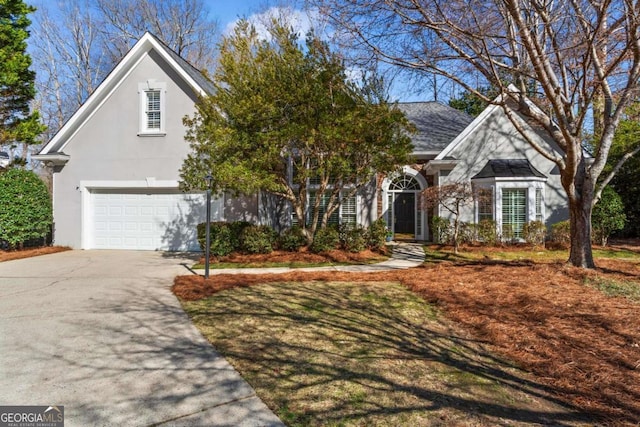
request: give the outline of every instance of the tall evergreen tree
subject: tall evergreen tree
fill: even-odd
[[[25,161],[27,154],[27,146],[38,143],[37,137],[44,131],[44,127],[40,122],[39,111],[31,111],[30,104],[35,96],[35,72],[31,70],[31,58],[26,52],[27,45],[26,41],[29,36],[28,28],[31,22],[27,16],[36,9],[20,0],[0,0],[0,147],[6,150],[12,151],[17,147],[21,146],[20,160]]]
[[[357,85],[347,78],[347,71],[340,55],[330,51],[327,45],[311,33],[303,45],[292,31],[275,21],[270,29],[270,39],[266,41],[248,22],[242,21],[230,36],[224,38],[220,48],[220,65],[213,77],[214,93],[202,99],[194,116],[185,120],[188,130],[186,137],[192,149],[181,170],[182,186],[187,189],[202,188],[204,175],[213,175],[213,191],[250,194],[263,191],[290,204],[309,243],[313,241],[316,230],[326,227],[330,217],[342,203],[371,182],[376,172],[389,173],[409,162],[412,146],[408,134],[413,128],[398,108],[381,98],[376,82]]]

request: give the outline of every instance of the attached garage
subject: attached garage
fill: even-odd
[[[87,220],[84,225],[86,248],[91,249],[167,250],[176,251],[199,250],[196,233],[196,225],[205,220],[205,194],[187,194],[171,189],[145,189],[93,189],[88,192]],[[214,200],[212,204],[212,221],[221,220],[221,200]]]

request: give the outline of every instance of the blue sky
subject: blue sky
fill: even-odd
[[[218,19],[223,29],[230,23],[241,17],[247,17],[254,13],[258,12],[265,8],[265,0],[206,0],[207,5],[209,8],[211,16]]]

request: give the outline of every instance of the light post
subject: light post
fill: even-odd
[[[211,186],[213,178],[209,173],[205,178],[206,184],[206,227],[205,250],[205,279],[209,279],[210,255],[210,234],[211,212]]]

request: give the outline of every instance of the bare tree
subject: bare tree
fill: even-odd
[[[621,164],[601,179],[615,132],[626,106],[637,96],[640,73],[640,3],[636,0],[603,1],[585,0],[311,0],[339,28],[352,37],[349,44],[375,58],[419,73],[442,75],[488,102],[495,102],[476,89],[480,85],[468,76],[479,73],[502,94],[498,101],[515,127],[534,148],[559,167],[563,187],[568,196],[571,224],[571,247],[569,262],[577,266],[592,268],[594,264],[591,247],[591,212],[603,189]],[[521,118],[549,136],[560,149],[559,153],[546,150],[531,139]],[[586,151],[588,121],[595,105],[597,111],[602,111],[592,157]]]
[[[34,67],[37,71],[38,104],[42,109],[43,119],[48,127],[47,139],[52,136],[97,87],[115,65],[147,30],[152,32],[179,54],[201,69],[211,67],[215,60],[215,41],[218,35],[216,20],[211,19],[202,0],[87,0],[71,0],[61,3],[60,9],[53,10],[46,6],[39,8],[34,15],[34,28],[31,39]]]
[[[54,12],[45,6],[37,10],[35,30],[32,35],[34,64],[37,72],[38,103],[42,109],[44,119],[49,129],[46,137],[51,137],[71,114],[77,109],[96,88],[113,64],[104,48],[105,43],[99,31],[100,27],[88,1],[78,0],[62,4],[61,9]]]
[[[149,31],[162,40],[173,50],[186,59],[193,65],[202,70],[211,70],[214,64],[216,43],[218,32],[218,25],[216,21],[209,18],[209,13],[203,0],[95,0],[96,6],[104,23],[104,32],[111,44],[111,54],[114,60],[120,59],[145,32]]]
[[[459,249],[460,218],[463,208],[474,201],[474,192],[472,186],[468,183],[453,183],[444,185],[430,187],[423,191],[422,198],[424,204],[426,208],[431,208],[442,207],[453,216],[453,234],[452,239],[454,247],[454,253],[458,255]]]

